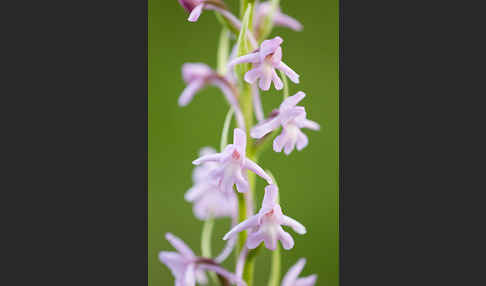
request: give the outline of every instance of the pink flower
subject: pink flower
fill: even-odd
[[[265,189],[265,193],[261,209],[257,214],[251,217],[232,228],[223,238],[225,240],[233,238],[238,233],[246,229],[253,229],[253,232],[249,233],[246,244],[249,250],[257,247],[261,242],[265,242],[265,247],[271,250],[275,250],[279,239],[284,249],[291,249],[294,245],[294,240],[290,235],[282,229],[281,225],[289,226],[296,232],[299,234],[306,234],[306,229],[302,224],[295,220],[283,214],[280,206],[277,202],[278,194],[278,189],[276,185],[268,185]]]
[[[233,59],[228,65],[231,67],[237,64],[246,63],[253,63],[253,68],[247,72],[244,76],[245,81],[252,84],[259,80],[259,87],[263,90],[269,90],[272,80],[277,91],[283,89],[283,82],[276,73],[275,69],[281,70],[283,72],[295,83],[299,83],[299,75],[289,67],[285,63],[281,61],[282,57],[282,50],[280,46],[283,41],[281,37],[275,37],[275,38],[263,41],[259,49],[252,53]]]
[[[291,267],[287,273],[285,275],[282,280],[281,286],[312,286],[316,283],[317,275],[312,275],[305,277],[301,278],[297,278],[303,269],[304,265],[305,267],[306,260],[302,257],[295,265]]]
[[[278,26],[287,27],[293,30],[298,31],[302,31],[302,24],[295,19],[289,16],[282,13],[279,7],[278,7],[273,16],[273,21],[274,26]],[[265,17],[266,17],[270,14],[272,7],[271,1],[267,1],[260,4],[256,6],[255,11],[254,23],[255,31],[259,30],[260,25],[262,25]]]
[[[266,120],[251,129],[250,133],[251,137],[259,139],[281,126],[283,127],[282,133],[276,137],[273,143],[273,148],[275,152],[280,152],[284,149],[285,154],[289,155],[295,147],[300,151],[301,150],[308,145],[308,137],[299,129],[304,128],[308,128],[314,130],[319,130],[320,128],[319,124],[313,121],[306,119],[306,113],[304,107],[296,106],[306,95],[301,91],[283,101],[278,110],[277,115],[272,118]]]
[[[198,165],[207,162],[218,162],[218,167],[209,174],[209,176],[217,180],[221,190],[227,193],[231,193],[235,184],[239,192],[247,192],[249,188],[248,182],[246,176],[245,170],[250,170],[267,181],[270,185],[272,182],[270,176],[259,166],[254,162],[246,157],[246,135],[244,131],[235,127],[233,143],[226,146],[223,152],[214,154],[205,155],[193,161],[193,164]]]
[[[244,128],[244,119],[238,104],[237,95],[237,91],[233,84],[225,77],[218,74],[207,65],[202,63],[185,63],[182,68],[182,76],[188,87],[186,87],[180,96],[178,102],[180,106],[185,106],[190,103],[197,92],[207,85],[213,85],[218,87],[223,93],[230,105],[235,111],[236,118],[240,127]]]
[[[196,281],[201,284],[206,284],[208,281],[204,271],[212,271],[227,279],[231,282],[240,285],[245,285],[245,283],[240,279],[220,266],[207,259],[197,257],[191,249],[179,238],[167,232],[166,238],[169,242],[178,252],[173,252],[163,251],[159,253],[159,260],[163,263],[170,269],[175,279],[175,286],[196,286]]]
[[[237,27],[240,27],[241,25],[240,21],[232,14],[228,11],[225,4],[220,0],[179,0],[179,2],[184,9],[189,13],[188,21],[192,22],[196,22],[202,13],[203,9],[208,10],[213,10],[219,12]]]
[[[211,217],[235,217],[237,210],[237,199],[234,192],[225,193],[219,189],[217,180],[208,176],[211,172],[217,169],[218,163],[209,161],[207,162],[195,167],[193,174],[193,179],[194,185],[186,192],[185,197],[186,200],[194,203],[193,207],[193,211],[196,217],[201,220],[205,220]],[[217,152],[212,148],[206,147],[201,149],[200,156],[215,154]]]

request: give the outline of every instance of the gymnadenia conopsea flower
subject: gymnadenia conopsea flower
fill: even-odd
[[[188,14],[188,21],[196,23],[205,9],[215,12],[222,29],[218,43],[216,69],[205,63],[183,63],[182,76],[185,86],[178,97],[178,106],[183,107],[194,101],[193,105],[198,105],[199,99],[193,100],[197,93],[208,86],[214,86],[221,92],[230,109],[222,123],[221,137],[214,140],[220,142],[218,149],[206,147],[200,149],[199,156],[192,154],[193,162],[192,184],[188,182],[185,194],[181,192],[181,196],[191,203],[194,216],[203,222],[201,237],[201,256],[197,256],[183,241],[170,233],[166,233],[166,238],[177,251],[163,251],[159,253],[159,260],[167,266],[174,276],[176,286],[192,286],[212,282],[219,285],[244,285],[253,286],[254,261],[259,251],[272,251],[272,264],[281,260],[280,247],[291,252],[297,243],[290,233],[305,234],[307,230],[302,223],[283,213],[280,200],[286,196],[280,196],[280,190],[286,190],[285,184],[277,186],[278,171],[265,169],[261,154],[273,144],[273,151],[289,154],[295,149],[301,150],[308,145],[309,139],[300,129],[320,130],[319,124],[307,118],[305,107],[296,105],[306,96],[302,90],[289,97],[289,81],[298,84],[300,76],[283,61],[282,49],[283,39],[277,35],[270,36],[275,25],[301,31],[303,26],[298,20],[283,13],[278,0],[264,1],[241,0],[240,17],[236,17],[223,0],[178,0]],[[279,266],[270,268],[269,286],[311,286],[316,283],[317,275],[298,278],[307,260],[301,259],[282,277]],[[273,84],[277,91],[282,90],[283,99],[277,109],[273,106],[264,107],[265,93]],[[212,236],[213,223],[229,219],[224,237]],[[226,245],[219,254],[212,256],[211,237],[217,237],[226,241]],[[221,265],[233,251],[236,258],[234,269],[226,268]],[[217,116],[215,110],[202,110],[208,116]],[[193,128],[204,128],[195,117]],[[219,99],[209,97],[199,100],[212,101]],[[256,200],[264,195],[260,205]],[[228,137],[232,135],[232,142],[228,144]],[[256,182],[265,184],[257,188]],[[265,110],[274,110],[265,115]],[[201,137],[193,141],[204,141]],[[296,213],[295,217],[306,217]]]

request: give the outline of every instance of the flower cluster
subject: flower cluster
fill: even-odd
[[[267,142],[273,142],[273,150],[290,155],[294,149],[301,151],[310,141],[301,128],[319,130],[319,124],[307,118],[305,107],[296,105],[306,96],[302,90],[289,97],[287,78],[298,85],[300,76],[283,61],[282,45],[284,41],[280,36],[266,39],[273,26],[287,27],[296,31],[302,30],[302,24],[295,19],[282,13],[277,1],[269,1],[253,5],[254,1],[241,1],[248,6],[243,7],[241,20],[233,15],[222,0],[178,0],[189,15],[188,21],[196,22],[204,10],[213,10],[222,19],[223,31],[218,54],[218,71],[203,63],[187,63],[182,66],[182,77],[187,86],[179,97],[178,104],[183,107],[190,103],[198,91],[209,85],[216,86],[222,93],[230,108],[224,124],[220,152],[210,147],[200,149],[199,157],[192,162],[195,166],[192,177],[193,185],[185,194],[186,201],[192,203],[194,215],[204,222],[202,241],[202,256],[198,256],[180,239],[169,233],[165,237],[178,252],[160,252],[159,259],[172,271],[176,286],[189,286],[208,283],[207,272],[212,278],[218,277],[222,285],[252,285],[251,252],[263,246],[279,256],[281,252],[275,251],[280,245],[286,250],[292,249],[295,243],[293,237],[282,227],[288,227],[301,236],[307,232],[304,225],[283,213],[279,200],[279,189],[272,174],[258,164],[259,155],[265,148]],[[221,238],[228,242],[218,257],[212,258],[210,252],[210,226],[215,218],[231,218],[231,229]],[[315,285],[317,275],[298,278],[306,262],[302,257],[281,280],[281,286]],[[276,90],[284,90],[283,100],[278,108],[265,116],[259,91],[268,91],[273,83]],[[260,209],[255,213],[255,177],[263,179],[266,184]],[[234,273],[223,268],[221,264],[234,249],[237,259]],[[237,40],[230,54],[221,47],[230,42],[229,31],[233,32]],[[237,124],[233,131],[233,141],[231,145],[226,142],[233,113]],[[271,277],[275,283],[280,283],[280,273],[272,272]],[[253,113],[258,123],[253,125]]]

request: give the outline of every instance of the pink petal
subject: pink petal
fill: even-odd
[[[265,75],[267,74],[262,73],[259,81],[259,85],[260,89],[261,89],[266,91],[270,89],[271,82],[272,78],[272,75]]]
[[[299,286],[311,286],[315,285],[317,279],[317,275],[315,274],[311,275],[310,276],[297,279],[296,284],[294,285]]]
[[[188,21],[192,22],[196,22],[200,16],[202,12],[204,4],[205,3],[200,3],[202,4],[197,5],[191,12],[188,18]]]
[[[287,141],[287,139],[285,135],[285,130],[283,130],[281,134],[276,137],[273,142],[273,150],[276,152],[281,152]]]
[[[239,128],[235,128],[234,130],[233,145],[237,146],[239,153],[240,151],[240,156],[245,157],[246,147],[247,142],[246,139],[246,132]]]
[[[185,63],[182,67],[182,76],[184,80],[187,84],[195,80],[206,78],[216,73],[209,67],[209,66],[203,63]]]
[[[250,134],[252,138],[260,139],[261,138],[267,134],[278,128],[280,125],[280,121],[278,116],[263,122],[257,125],[251,129]]]
[[[294,241],[292,237],[289,233],[286,232],[280,227],[278,231],[278,238],[281,242],[283,248],[286,250],[292,249],[294,246]]]
[[[255,249],[264,239],[265,234],[261,231],[257,231],[250,234],[248,236],[246,244],[249,250],[250,249]]]
[[[277,36],[278,37],[272,38],[274,39],[264,40],[262,43],[260,47],[260,61],[263,62],[263,61],[267,55],[274,53],[279,46],[280,46],[283,41],[283,39],[282,38]]]
[[[236,283],[237,285],[246,286],[246,283],[242,280],[238,278],[235,274],[229,272],[220,266],[216,265],[206,264],[199,264],[199,267],[202,269],[208,270],[216,273],[224,277],[230,281],[232,283]]]
[[[213,187],[209,184],[203,183],[199,183],[190,188],[185,194],[184,197],[186,201],[191,202],[197,199],[202,196],[202,195]]]
[[[270,184],[272,184],[272,180],[270,176],[259,166],[254,162],[247,158],[244,161],[243,168],[246,169],[253,171],[256,174],[264,179]]]
[[[237,64],[246,63],[257,63],[260,61],[259,54],[260,53],[251,53],[246,55],[238,57],[234,59],[228,63],[228,67],[231,68],[235,65]]]
[[[294,95],[287,98],[282,102],[279,109],[281,110],[288,109],[295,106],[306,96],[304,92],[300,91]]]
[[[259,66],[251,69],[247,72],[245,73],[244,77],[245,81],[251,84],[255,83],[258,78],[262,76],[261,68]]]
[[[197,159],[192,162],[195,165],[199,165],[206,162],[218,162],[221,158],[221,154],[219,153],[215,154],[211,154],[203,156]]]
[[[292,139],[294,138],[289,138],[286,143],[284,147],[284,152],[287,156],[288,155],[292,152],[295,147],[296,140]]]
[[[277,204],[278,202],[278,189],[276,185],[272,184],[266,186],[265,189],[264,197],[262,202],[262,206],[260,212],[262,214],[272,210]]]
[[[299,125],[303,128],[307,128],[313,130],[318,130],[320,129],[320,125],[317,123],[313,121],[306,119],[304,119]]]
[[[243,193],[244,193],[248,192],[249,188],[249,184],[247,181],[240,172],[238,172],[235,177],[235,181],[237,188],[238,192]]]
[[[284,86],[282,81],[278,76],[275,70],[273,70],[272,76],[272,80],[276,89],[277,90],[281,90],[283,87]]]
[[[297,138],[296,147],[299,151],[306,147],[308,144],[308,138],[303,132],[299,130],[298,136]]]
[[[186,269],[185,273],[184,274],[184,278],[183,280],[185,284],[183,285],[186,286],[194,286],[196,285],[195,266],[194,264],[190,264]]]
[[[220,186],[221,191],[227,194],[231,193],[233,191],[233,187],[235,180],[234,176],[231,174],[224,174],[221,181]]]
[[[276,66],[281,62],[282,56],[282,51],[281,47],[278,47],[275,51],[271,58],[271,61],[274,66]]]
[[[221,252],[215,259],[216,262],[218,263],[222,263],[231,253],[236,243],[236,237],[232,238],[233,239],[228,240],[225,247]]]
[[[274,25],[288,27],[296,31],[301,31],[303,27],[301,23],[295,19],[291,17],[280,12],[276,12],[274,16]]]
[[[299,83],[299,75],[289,67],[283,62],[280,62],[276,68],[282,71],[295,83]]]
[[[305,108],[301,106],[297,106],[284,110],[280,113],[281,123],[284,126],[289,122],[299,118],[300,117],[305,117],[306,115]]]
[[[166,233],[165,237],[174,248],[180,253],[184,256],[188,258],[192,258],[196,256],[195,255],[193,252],[181,239],[170,233]]]
[[[250,228],[254,227],[258,225],[258,216],[256,215],[254,215],[245,220],[234,227],[227,233],[224,235],[223,240],[225,240],[229,239],[233,237],[238,233],[247,229]]]
[[[284,215],[283,217],[283,221],[282,225],[288,226],[292,228],[296,233],[301,234],[305,234],[306,232],[306,228],[299,222],[294,219]]]
[[[301,257],[295,265],[293,265],[285,275],[282,280],[282,282],[281,286],[294,286],[297,279],[297,278],[302,271],[306,263],[306,259]]]
[[[266,233],[264,236],[264,240],[265,246],[267,249],[274,250],[276,249],[278,241],[278,235],[276,232],[275,234],[271,233]]]
[[[187,85],[187,86],[182,93],[178,100],[179,107],[180,106],[186,106],[193,98],[197,91],[199,91],[204,85],[204,81],[202,80],[196,80]]]
[[[173,276],[177,278],[182,276],[184,272],[186,267],[187,261],[182,255],[176,252],[171,252],[163,251],[159,253],[159,260],[167,266],[170,270]]]

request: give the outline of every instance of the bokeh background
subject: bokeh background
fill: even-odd
[[[184,201],[183,195],[191,185],[192,160],[198,157],[198,149],[206,145],[218,148],[223,121],[228,107],[218,89],[210,87],[197,94],[190,106],[179,108],[176,100],[185,86],[181,76],[181,65],[186,62],[204,62],[216,69],[217,44],[221,28],[212,11],[204,11],[198,22],[192,24],[186,20],[188,16],[176,0],[148,0],[148,43],[149,137],[148,212],[149,218],[148,241],[148,270],[149,286],[174,285],[169,269],[158,261],[159,250],[173,250],[164,237],[165,232],[171,232],[183,239],[199,254],[202,222],[194,217],[191,204]],[[284,213],[302,222],[307,227],[308,233],[302,236],[289,231],[296,241],[295,247],[289,251],[282,251],[282,274],[302,256],[308,259],[302,275],[318,274],[317,285],[338,286],[338,83],[338,0],[300,1],[281,0],[282,11],[300,20],[304,27],[303,32],[295,32],[285,28],[275,28],[271,36],[279,35],[285,40],[282,45],[284,61],[300,75],[301,82],[297,85],[290,82],[291,95],[300,90],[304,91],[308,96],[299,104],[305,106],[309,118],[321,124],[322,129],[317,132],[309,130],[303,131],[309,136],[310,144],[301,152],[295,151],[289,156],[269,150],[260,158],[260,165],[274,174],[280,188],[281,203]],[[255,285],[266,285],[270,266],[269,250],[263,249],[256,262]],[[222,236],[228,229],[230,220],[220,219],[216,223],[213,239],[213,253],[218,253],[223,246]],[[261,94],[266,114],[278,106],[283,96],[273,88]],[[262,197],[264,184],[261,179],[257,179],[257,196]],[[237,15],[238,0],[225,0]],[[234,255],[224,263],[233,270]]]

